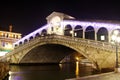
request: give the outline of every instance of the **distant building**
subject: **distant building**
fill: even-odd
[[[0,56],[2,56],[11,51],[14,49],[13,43],[14,43],[20,39],[21,39],[21,34],[20,33],[12,32],[12,25],[10,25],[8,30],[5,29],[0,27]]]

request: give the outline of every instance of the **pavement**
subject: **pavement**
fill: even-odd
[[[120,72],[116,73],[114,72],[110,72],[108,73],[103,73],[95,75],[88,76],[82,77],[73,78],[69,79],[64,79],[67,80],[120,80]]]

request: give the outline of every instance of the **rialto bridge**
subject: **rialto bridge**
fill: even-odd
[[[53,13],[49,15],[46,19],[47,19],[47,24],[43,26],[29,34],[24,37],[15,43],[14,42],[15,49],[4,56],[0,58],[1,61],[7,61],[11,63],[17,64],[26,63],[58,63],[66,56],[72,53],[79,53],[93,63],[98,69],[107,68],[113,68],[115,67],[116,57],[116,52],[114,44],[111,44],[111,35],[114,30],[120,30],[120,23],[116,22],[104,21],[81,21],[77,20],[73,17],[65,14],[64,13],[54,12]],[[120,58],[120,56],[117,57]]]

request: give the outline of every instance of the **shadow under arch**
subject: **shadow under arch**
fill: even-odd
[[[56,43],[58,44],[54,43],[51,42],[51,43],[48,44],[48,43],[37,44],[36,46],[32,47],[30,47],[32,48],[28,50],[25,54],[26,55],[22,55],[20,58],[18,63],[21,63],[19,64],[24,63],[34,63],[32,62],[36,63],[60,63],[60,62],[65,56],[69,55],[69,53],[72,53],[76,51],[77,52],[86,58],[94,64],[96,63],[92,61],[94,60],[92,60],[86,55],[84,51],[80,50],[80,48],[75,48],[75,47],[71,45],[70,47],[69,44],[64,44],[60,42]],[[41,48],[42,52],[40,56],[40,53],[36,53],[37,50],[40,50]],[[46,49],[52,50],[47,52],[49,52],[49,54],[44,53],[48,50]],[[67,49],[67,50],[63,51],[64,48],[68,48]],[[59,48],[54,47],[56,46],[59,46]],[[63,48],[61,49],[60,49],[62,45]],[[31,57],[34,57],[32,60]],[[67,53],[66,54],[67,51],[69,52]],[[64,54],[63,55],[64,52],[66,53]],[[51,52],[54,51],[56,52]],[[56,54],[57,54],[57,58],[56,55]],[[27,57],[29,58],[24,58]],[[31,54],[32,52],[32,56]],[[58,54],[56,53],[58,53],[60,54]],[[34,61],[35,59],[35,62]],[[27,62],[24,62],[25,61]]]

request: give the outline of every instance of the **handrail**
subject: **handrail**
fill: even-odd
[[[68,42],[69,42],[69,44],[73,43],[79,45],[85,45],[97,48],[106,50],[111,51],[115,51],[115,49],[112,49],[115,47],[111,46],[113,45],[107,42],[104,42],[92,40],[85,39],[73,37],[68,36],[56,35],[47,35],[49,36],[45,36],[34,38],[35,39],[28,41],[30,42],[26,42],[26,43],[19,46],[15,48],[16,49],[12,51],[5,55],[4,57],[6,57],[18,52],[27,48],[28,47],[33,46],[30,44],[34,44],[33,45],[41,41],[42,42],[54,42],[55,40],[65,42],[63,43]]]

